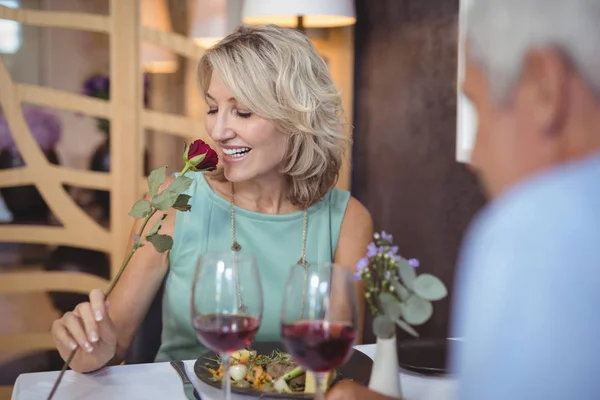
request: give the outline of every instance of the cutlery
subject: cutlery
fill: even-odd
[[[185,371],[185,367],[183,361],[171,361],[170,364],[176,371],[182,380],[184,393],[188,400],[201,400],[200,396],[189,379]]]

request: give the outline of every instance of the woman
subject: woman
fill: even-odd
[[[347,192],[335,189],[346,139],[340,118],[341,101],[325,63],[305,36],[296,31],[272,26],[258,28],[241,27],[205,53],[199,64],[199,83],[208,104],[206,128],[220,153],[224,168],[212,173],[188,175],[195,180],[188,192],[192,197],[192,211],[187,213],[170,212],[161,231],[173,235],[175,244],[168,256],[157,254],[151,245],[139,249],[110,296],[110,308],[99,290],[90,292],[90,301],[79,305],[53,324],[52,333],[61,356],[66,359],[73,348],[81,347],[71,364],[73,371],[86,372],[123,360],[135,333],[165,277],[162,343],[156,359],[160,361],[196,358],[204,350],[195,337],[189,310],[192,277],[198,257],[206,251],[230,249],[235,241],[246,251],[256,255],[261,272],[265,296],[263,321],[256,340],[277,340],[283,291],[290,266],[304,256],[308,261],[332,261],[353,268],[365,252],[373,232],[371,217],[366,209]],[[361,304],[359,335],[361,341],[363,308]],[[139,230],[139,221],[134,224],[132,232]]]

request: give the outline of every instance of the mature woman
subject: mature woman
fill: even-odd
[[[170,212],[163,225],[164,232],[173,235],[175,244],[168,257],[157,253],[151,245],[139,249],[107,302],[99,290],[90,292],[90,301],[79,305],[53,324],[52,333],[61,356],[66,359],[73,348],[81,347],[70,366],[80,372],[91,371],[124,359],[133,338],[161,284],[166,279],[163,312],[162,344],[157,355],[157,361],[194,358],[204,350],[195,337],[189,310],[192,277],[198,257],[207,251],[230,249],[234,240],[257,257],[265,291],[264,318],[256,340],[277,340],[284,284],[290,267],[302,257],[309,261],[332,261],[353,268],[365,252],[372,235],[372,220],[367,210],[347,192],[335,188],[346,141],[341,120],[341,101],[325,63],[305,36],[296,31],[272,26],[258,28],[241,27],[205,53],[199,64],[199,83],[208,104],[206,129],[220,151],[223,167],[215,172],[190,174],[194,181],[188,192],[192,197],[192,211],[187,213]],[[135,222],[132,232],[138,231],[140,222]]]

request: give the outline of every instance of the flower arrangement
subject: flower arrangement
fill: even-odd
[[[383,232],[374,234],[374,241],[369,244],[366,257],[360,260],[357,265],[356,279],[363,282],[366,301],[374,318],[373,325],[373,331],[378,338],[388,339],[394,337],[396,330],[396,325],[415,337],[419,336],[417,332],[412,326],[420,325],[428,321],[433,313],[433,301],[441,300],[447,296],[447,289],[441,280],[430,274],[423,274],[417,275],[415,270],[419,265],[419,261],[415,259],[406,259],[398,254],[398,247],[394,245],[392,235]]]
[[[60,118],[54,113],[43,107],[23,106],[23,115],[32,135],[42,150],[47,153],[55,147],[60,140],[62,131],[62,124]],[[0,113],[0,150],[8,150],[14,155],[19,155],[19,152],[4,115]]]
[[[218,155],[210,146],[201,140],[197,140],[186,146],[183,155],[184,167],[175,179],[163,190],[159,192],[166,179],[166,166],[160,167],[152,171],[148,178],[148,199],[138,200],[131,208],[129,215],[137,219],[143,219],[140,229],[134,237],[134,243],[121,266],[118,272],[105,293],[106,298],[111,293],[125,269],[137,250],[145,245],[144,241],[151,244],[157,252],[163,253],[171,249],[173,245],[173,238],[169,235],[160,233],[162,222],[167,214],[163,214],[145,234],[144,230],[154,215],[172,208],[179,211],[186,212],[192,210],[189,201],[191,196],[183,193],[189,188],[194,180],[184,175],[189,171],[197,172],[214,170],[218,163]],[[65,363],[48,397],[51,400],[59,385],[65,372],[76,353],[77,349],[75,349]]]
[[[88,96],[106,100],[110,100],[110,79],[108,75],[97,73],[88,78],[83,85],[83,93]],[[110,131],[110,120],[103,118],[97,118],[97,129],[108,135]],[[147,108],[149,104],[149,95],[150,83],[148,75],[144,75],[144,104]]]

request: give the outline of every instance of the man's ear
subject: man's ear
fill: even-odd
[[[566,119],[567,108],[569,92],[568,85],[569,66],[561,53],[554,49],[538,49],[530,51],[524,59],[521,77],[521,83],[526,90],[525,94],[530,102],[531,118],[537,131],[552,135],[556,134],[561,131]]]

